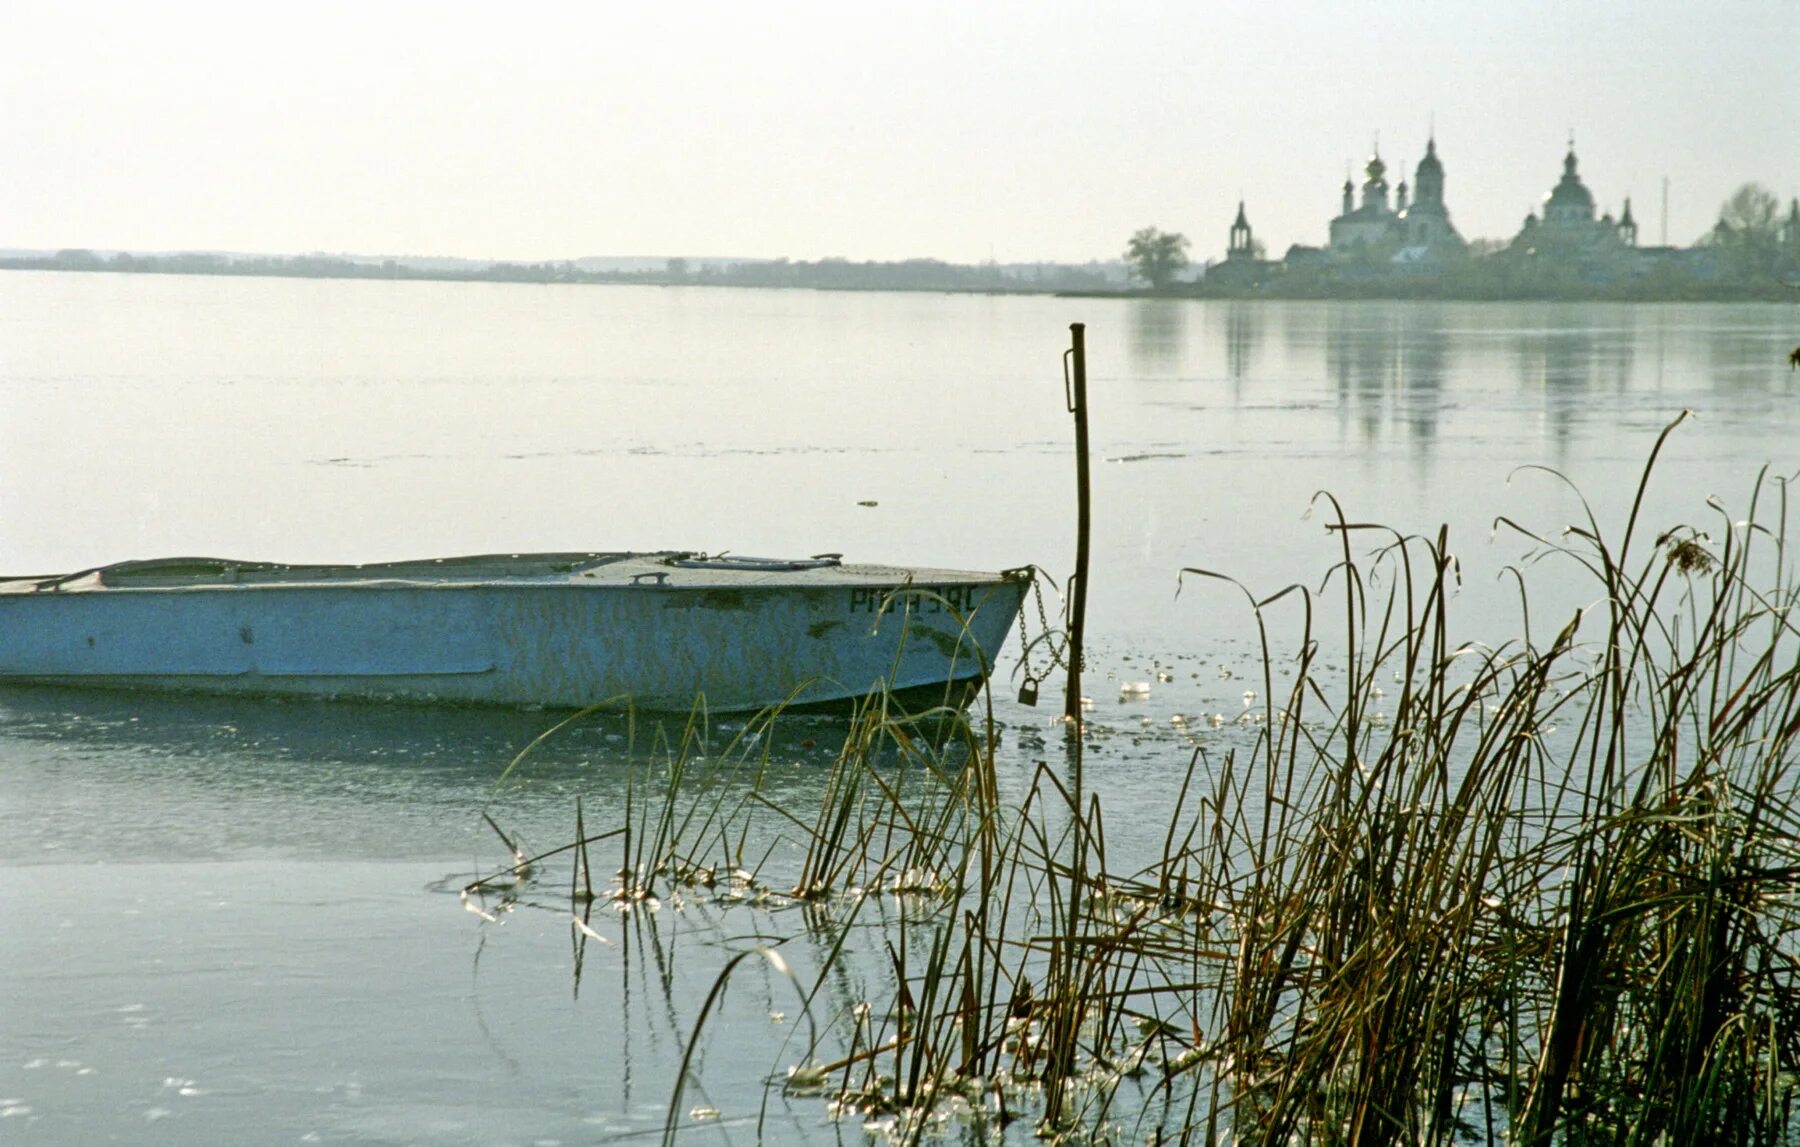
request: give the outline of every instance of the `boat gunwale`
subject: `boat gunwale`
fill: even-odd
[[[1014,585],[1029,581],[1030,567],[994,572],[831,562],[741,559],[713,567],[690,551],[644,552],[486,555],[362,564],[290,564],[206,558],[174,558],[124,562],[58,575],[0,577],[0,599],[66,595],[351,589],[365,590],[540,589],[688,592],[715,590],[778,592],[876,587],[927,590],[936,585]],[[598,580],[600,570],[615,570],[623,580]],[[766,567],[746,568],[741,561],[766,561]]]

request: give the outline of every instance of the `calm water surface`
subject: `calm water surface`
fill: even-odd
[[[1721,525],[1708,496],[1741,513],[1760,466],[1785,477],[1800,467],[1800,380],[1783,363],[1800,330],[1795,307],[1221,303],[6,273],[0,279],[0,564],[7,573],[58,572],[120,559],[194,553],[280,560],[357,561],[488,551],[684,548],[993,568],[1036,562],[1060,578],[1073,559],[1073,477],[1059,360],[1072,320],[1088,323],[1096,464],[1091,693],[1113,847],[1129,852],[1134,813],[1163,808],[1193,739],[1230,743],[1235,731],[1184,733],[1169,717],[1237,714],[1255,661],[1243,599],[1215,582],[1176,582],[1184,565],[1229,572],[1259,594],[1321,578],[1337,552],[1313,495],[1330,490],[1350,517],[1426,532],[1445,522],[1464,570],[1458,629],[1493,642],[1518,634],[1516,597],[1496,575],[1528,547],[1491,524],[1499,513],[1554,533],[1582,512],[1554,467],[1585,493],[1603,527],[1617,529],[1655,434],[1684,408],[1698,416],[1677,431],[1650,487],[1648,526]],[[577,979],[566,914],[521,909],[490,925],[461,910],[454,888],[504,859],[480,810],[539,846],[571,837],[574,796],[603,824],[645,735],[614,722],[569,731],[495,793],[503,767],[547,722],[541,714],[167,700],[18,689],[0,694],[0,1133],[3,1142],[583,1143],[658,1129],[681,1046],[719,964],[769,920],[690,911],[602,924]],[[721,1110],[716,1136],[752,1140],[766,1076],[799,1058],[792,987],[763,968],[740,973],[689,1099]],[[817,799],[830,728],[801,731],[773,746],[774,791],[801,811]],[[1012,783],[1058,751],[1039,711],[1000,700],[1003,764]],[[860,1130],[828,1124],[817,1101],[773,1099],[765,1115],[770,1140],[859,1141]],[[1594,600],[1594,588],[1554,563],[1533,567],[1534,620]],[[1117,700],[1124,680],[1154,681],[1148,701]]]

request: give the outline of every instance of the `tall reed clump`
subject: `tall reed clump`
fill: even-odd
[[[1530,636],[1496,649],[1449,643],[1448,604],[1456,569],[1445,538],[1391,537],[1377,562],[1396,573],[1377,597],[1350,541],[1371,528],[1336,520],[1343,560],[1331,575],[1344,613],[1345,678],[1334,685],[1313,671],[1310,632],[1298,680],[1244,770],[1226,769],[1213,796],[1214,823],[1189,865],[1226,876],[1207,937],[1236,954],[1209,990],[1218,1032],[1208,1128],[1251,1142],[1738,1143],[1786,1142],[1800,1050],[1800,821],[1796,820],[1795,734],[1800,731],[1800,674],[1782,484],[1770,523],[1760,479],[1747,522],[1720,521],[1720,555],[1693,529],[1670,530],[1648,547],[1637,537],[1643,486],[1617,539],[1589,520],[1556,538],[1533,535],[1535,561],[1569,562],[1595,582],[1598,601],[1540,646]],[[1391,714],[1376,716],[1387,679],[1399,682]]]
[[[1081,784],[1079,729],[1069,775],[1041,762],[1020,791],[1001,793],[991,707],[943,743],[921,738],[876,702],[850,725],[814,812],[802,814],[752,792],[735,804],[707,785],[703,812],[660,814],[653,834],[662,872],[688,871],[711,841],[746,841],[739,818],[754,807],[783,818],[800,847],[791,871],[757,870],[766,894],[738,905],[798,905],[812,965],[790,964],[810,1018],[808,1045],[789,1050],[788,1091],[818,1096],[895,1141],[915,1141],[948,1121],[977,1137],[1251,1144],[1768,1144],[1797,1141],[1791,1106],[1800,1084],[1800,647],[1784,482],[1758,479],[1745,520],[1650,534],[1639,520],[1655,452],[1619,534],[1588,519],[1555,536],[1497,523],[1533,547],[1517,575],[1524,632],[1498,646],[1458,642],[1452,614],[1459,570],[1446,533],[1410,537],[1333,515],[1340,555],[1320,588],[1250,599],[1259,626],[1277,608],[1300,613],[1291,687],[1274,689],[1286,659],[1265,646],[1262,712],[1232,748],[1189,758],[1155,858],[1124,872],[1109,863],[1105,829],[1106,800]],[[1589,578],[1593,603],[1541,637],[1529,622],[1533,577]],[[846,938],[876,924],[876,954]]]

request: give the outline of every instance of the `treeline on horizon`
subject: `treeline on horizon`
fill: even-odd
[[[889,262],[842,259],[701,262],[677,258],[635,268],[590,268],[573,261],[524,262],[362,258],[336,255],[250,256],[200,252],[152,254],[66,249],[52,253],[0,255],[0,270],[20,270],[263,277],[479,282],[730,286],[830,290],[875,290],[1102,295],[1138,297],[1264,297],[1310,299],[1369,299],[1699,301],[1790,300],[1800,292],[1778,280],[1698,279],[1672,274],[1598,283],[1573,273],[1561,276],[1511,274],[1498,260],[1476,259],[1449,273],[1427,276],[1289,275],[1283,282],[1238,286],[1180,281],[1161,288],[1132,285],[1098,264],[959,264],[924,258]]]
[[[853,262],[847,259],[702,262],[672,258],[655,267],[593,269],[573,261],[509,262],[381,260],[329,255],[241,256],[206,253],[140,254],[125,252],[106,254],[84,249],[67,249],[44,255],[17,255],[0,258],[0,269],[130,273],[489,282],[746,286],[852,290],[863,289],[1026,292],[1093,291],[1116,285],[1100,268],[1050,264],[1015,266],[955,264],[933,259]]]

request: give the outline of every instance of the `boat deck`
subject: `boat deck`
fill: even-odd
[[[237,588],[485,586],[560,585],[591,587],[606,585],[706,589],[710,588],[871,586],[980,584],[1027,575],[1022,571],[991,573],[868,564],[844,564],[836,553],[791,560],[684,551],[475,555],[364,564],[291,564],[198,557],[181,557],[122,562],[66,574],[0,577],[0,594],[77,593],[128,590],[179,590]]]

